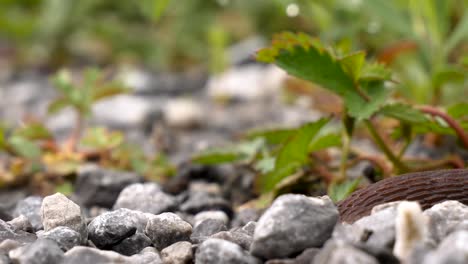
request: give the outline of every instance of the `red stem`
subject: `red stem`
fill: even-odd
[[[419,108],[422,112],[435,116],[437,116],[443,119],[455,132],[462,142],[466,149],[467,147],[468,149],[468,133],[466,133],[459,123],[446,113],[439,109],[435,107],[429,106],[420,106]]]

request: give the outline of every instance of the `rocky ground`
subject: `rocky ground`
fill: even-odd
[[[22,197],[10,192],[11,208],[3,208],[1,212],[0,231],[0,263],[220,263],[267,263],[271,264],[330,263],[468,263],[468,207],[455,201],[448,201],[421,212],[417,204],[408,202],[397,202],[376,207],[370,216],[365,217],[352,224],[340,223],[338,209],[328,197],[312,197],[296,194],[288,194],[278,197],[270,207],[263,212],[250,208],[237,210],[232,206],[237,203],[232,195],[235,191],[224,186],[225,168],[191,167],[164,187],[152,182],[143,183],[138,175],[106,170],[90,165],[79,172],[76,191],[70,199],[59,193],[42,198],[37,196]]]
[[[274,67],[249,63],[241,60],[223,75],[211,78],[198,71],[181,74],[155,74],[138,68],[126,69],[116,72],[133,91],[95,104],[89,125],[102,125],[124,131],[129,140],[144,147],[148,153],[164,149],[178,169],[177,174],[166,183],[145,182],[143,178],[135,173],[106,169],[90,164],[83,165],[77,174],[72,195],[67,197],[59,193],[44,197],[35,196],[21,188],[0,191],[0,263],[207,263],[267,263],[271,264],[316,263],[468,263],[468,207],[456,202],[445,202],[423,212],[415,204],[397,203],[379,206],[370,215],[352,224],[340,223],[338,210],[328,197],[311,197],[289,194],[278,197],[270,207],[263,211],[241,205],[255,197],[252,192],[254,174],[241,166],[198,166],[185,163],[191,155],[210,146],[221,145],[247,129],[271,125],[292,126],[321,117],[321,113],[312,107],[315,102],[311,99],[300,98],[289,104],[284,104],[280,88],[285,75]],[[44,74],[22,73],[0,81],[0,118],[7,123],[17,126],[21,119],[33,113],[35,118],[42,119],[58,138],[65,138],[73,127],[74,113],[66,110],[55,116],[46,116],[47,105],[56,94]],[[153,142],[155,132],[161,140],[158,145]],[[409,151],[420,154],[420,150],[410,147]]]

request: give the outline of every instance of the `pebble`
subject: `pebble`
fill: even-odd
[[[74,197],[83,205],[87,207],[98,206],[108,208],[112,208],[120,193],[125,187],[131,184],[140,182],[142,181],[142,177],[135,173],[105,169],[94,165],[85,165],[78,170],[77,179],[74,187]]]
[[[195,263],[213,264],[217,263],[232,264],[257,264],[261,263],[258,259],[252,256],[245,251],[238,245],[234,243],[225,240],[214,238],[210,238],[205,241],[197,248],[195,259]]]
[[[214,219],[206,219],[199,224],[195,226],[192,233],[190,238],[193,243],[198,244],[209,238],[211,236],[219,232],[223,231],[227,231],[227,228],[224,222],[220,220]]]
[[[119,195],[113,209],[128,208],[126,209],[136,210],[147,213],[155,214],[159,214],[165,212],[175,210],[177,207],[177,202],[176,198],[171,195],[164,193],[161,189],[158,184],[154,183],[136,183],[125,187]]]
[[[52,263],[59,263],[63,260],[64,256],[63,252],[57,244],[53,241],[49,239],[43,238],[38,238],[35,242],[13,250],[9,252],[9,258],[15,263],[39,264]]]
[[[33,228],[27,217],[23,215],[21,215],[7,222],[8,224],[12,226],[15,231],[20,231],[29,232],[29,233],[33,232]]]
[[[143,249],[152,245],[152,243],[151,239],[147,237],[144,233],[140,232],[136,232],[135,234],[131,236],[124,239],[116,245],[112,247],[112,250],[119,253],[123,255],[130,256],[136,254],[142,250]]]
[[[49,231],[56,227],[62,226],[71,228],[77,232],[81,235],[81,240],[86,242],[87,236],[86,221],[83,213],[80,207],[75,203],[69,199],[64,195],[60,193],[55,194],[50,196],[44,197],[41,208],[41,215],[44,228],[44,231]]]
[[[199,213],[194,216],[194,227],[195,227],[199,224],[205,220],[209,219],[213,219],[221,221],[226,225],[230,224],[229,223],[229,218],[225,212],[221,211],[204,211]]]
[[[338,219],[338,211],[331,199],[325,196],[318,198],[308,197],[303,195],[287,194],[278,197],[260,218],[256,226],[250,251],[253,255],[263,259],[284,258],[300,252],[307,248],[321,246],[331,235],[334,227]]]
[[[72,229],[68,227],[62,226],[58,226],[48,231],[44,232],[37,236],[40,238],[46,238],[52,240],[65,252],[81,244],[81,237],[79,233]]]
[[[468,220],[468,206],[465,205],[457,201],[447,201],[437,204],[426,210],[425,209],[424,215],[428,216],[429,220],[429,231],[431,238],[438,242],[439,242],[444,238],[459,225],[464,221]]]
[[[145,234],[152,240],[153,244],[156,249],[161,250],[168,246],[172,245],[174,243],[182,241],[189,241],[192,231],[192,227],[189,223],[184,221],[177,215],[173,213],[163,213],[158,215],[151,218],[148,222],[145,230]]]
[[[159,254],[152,248],[145,248],[141,253],[128,257],[112,251],[104,250],[100,250],[95,248],[80,246],[78,246],[65,253],[65,257],[62,263],[65,264],[88,264],[109,263],[130,264],[134,263],[145,264],[162,264]]]
[[[36,196],[30,196],[18,202],[13,212],[13,216],[16,217],[23,215],[27,217],[32,226],[35,230],[39,230],[43,228],[41,216],[40,212],[43,199],[42,197]]]
[[[182,242],[177,242],[163,249],[161,252],[162,261],[166,264],[188,264],[192,263],[193,259],[193,252],[192,245],[190,242],[184,241],[180,241]]]
[[[122,208],[120,209],[102,214],[91,221],[91,222],[88,226],[89,239],[99,248],[106,248],[115,245],[126,238],[130,237],[136,233],[139,223],[139,219],[136,213],[131,210]]]

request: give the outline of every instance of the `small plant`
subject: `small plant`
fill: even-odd
[[[358,186],[359,180],[347,180],[347,169],[349,164],[361,160],[368,160],[378,167],[385,176],[435,167],[418,164],[404,158],[405,149],[413,140],[417,134],[431,133],[456,135],[463,147],[468,148],[468,136],[467,103],[459,103],[444,109],[425,105],[413,106],[407,103],[393,101],[391,97],[395,84],[390,70],[381,64],[367,61],[365,51],[347,53],[326,46],[320,41],[302,33],[296,34],[285,32],[274,36],[271,47],[260,50],[256,56],[259,61],[276,64],[291,75],[311,82],[340,96],[344,103],[345,108],[341,117],[341,128],[335,130],[331,133],[324,128],[331,118],[322,119],[295,129],[275,130],[257,132],[250,135],[251,138],[262,139],[265,144],[257,147],[255,155],[250,155],[255,168],[259,171],[259,191],[264,194],[277,190],[292,180],[295,181],[312,171],[322,176],[323,182],[328,185],[328,192],[334,200],[343,199]],[[352,150],[350,144],[356,130],[362,123],[386,158],[373,157]],[[376,124],[386,118],[397,120],[399,124],[394,130],[393,137],[406,142],[398,151],[394,151]],[[243,156],[238,147],[228,151],[209,153],[196,157],[195,161],[201,162],[212,161],[240,161]],[[341,145],[341,161],[338,169],[320,159],[320,150]],[[436,168],[448,165],[463,166],[465,165],[453,156],[439,161],[432,161]],[[350,161],[351,153],[358,158]],[[391,163],[391,167],[387,166],[387,161]]]

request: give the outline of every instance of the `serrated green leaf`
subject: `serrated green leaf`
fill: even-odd
[[[385,88],[383,81],[374,81],[372,82],[361,82],[360,89],[369,97],[369,101],[365,100],[362,96],[354,92],[350,92],[345,95],[345,101],[348,111],[349,115],[360,120],[369,118],[372,115],[385,103],[388,97],[390,91]]]
[[[468,102],[461,102],[463,103],[458,103],[448,107],[447,112],[448,114],[454,118],[459,118],[468,116]]]
[[[14,152],[18,155],[27,158],[33,159],[38,158],[41,156],[42,152],[39,146],[32,141],[20,136],[12,136],[9,140],[9,144]]]
[[[266,49],[266,55],[257,58],[266,62],[273,62],[290,74],[321,86],[343,97],[347,109],[350,115],[359,119],[367,118],[374,113],[386,98],[387,92],[382,81],[378,82],[362,81],[355,83],[352,77],[344,71],[344,66],[326,49],[317,44],[309,36],[308,41],[300,40],[298,36],[291,33],[283,33],[274,38],[272,47]]]
[[[341,135],[339,134],[334,133],[332,134],[327,134],[314,138],[309,146],[309,152],[312,152],[321,150],[326,149],[332,147],[337,147],[341,146]]]
[[[363,51],[359,51],[354,53],[353,53],[346,56],[340,59],[340,62],[344,70],[348,75],[352,77],[353,81],[356,82],[360,79],[361,71],[365,61],[365,52]]]
[[[305,124],[298,129],[284,144],[281,148],[276,158],[274,170],[268,174],[262,175],[259,179],[259,186],[263,192],[271,191],[275,186],[278,183],[283,179],[293,173],[299,168],[308,162],[309,145],[312,140],[323,127],[331,120],[326,117],[315,122]]]
[[[424,113],[414,108],[410,105],[399,103],[394,103],[396,104],[387,105],[383,107],[380,111],[380,113],[386,116],[391,117],[404,122],[412,124],[418,124],[430,122],[430,121],[424,114]]]
[[[344,182],[340,183],[333,183],[329,185],[328,191],[328,195],[335,203],[342,200],[346,198],[356,190],[362,178],[358,178],[353,180],[348,180]]]

